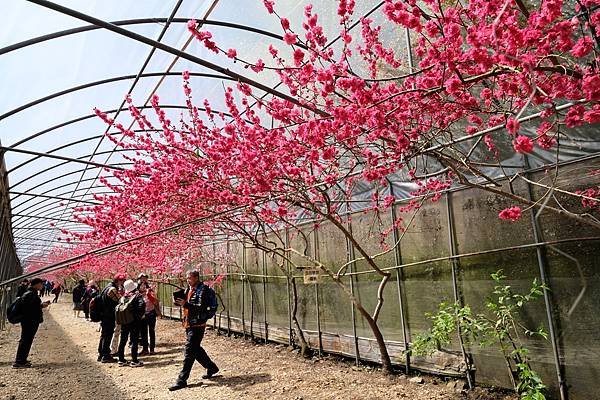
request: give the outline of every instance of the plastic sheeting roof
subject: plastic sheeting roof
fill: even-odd
[[[153,47],[105,29],[92,29],[52,38],[45,36],[58,32],[91,25],[84,21],[29,1],[2,2],[0,9],[5,21],[0,28],[0,139],[2,146],[12,148],[4,154],[9,175],[13,230],[16,245],[21,258],[43,251],[57,242],[61,227],[76,230],[86,228],[70,221],[73,207],[93,200],[93,194],[107,190],[96,180],[102,170],[95,166],[46,156],[78,158],[85,162],[128,167],[122,153],[114,152],[114,144],[102,137],[108,127],[92,113],[94,106],[104,111],[120,109],[138,74],[144,73],[130,92],[136,106],[147,105],[153,92],[159,94],[161,105],[169,105],[168,114],[173,119],[178,118],[185,101],[182,90],[181,72],[185,70],[205,76],[193,76],[191,80],[197,105],[206,97],[214,110],[223,110],[223,86],[231,84],[231,80],[218,78],[223,74],[161,50],[155,50],[144,67]],[[210,30],[221,48],[236,48],[240,58],[253,61],[261,57],[268,60],[268,45],[279,41],[266,33],[281,35],[279,20],[268,14],[261,0],[203,0],[139,1],[107,0],[87,1],[63,0],[60,5],[105,21],[125,21],[120,27],[211,62],[272,87],[277,83],[276,75],[265,73],[258,75],[211,52],[195,40],[191,40],[186,24],[189,19],[208,20],[202,29]],[[281,15],[289,18],[299,32],[304,8],[310,1],[279,0],[276,6]],[[332,29],[326,34],[333,39],[339,30],[334,2],[313,2],[322,23]],[[369,2],[358,2],[357,17],[379,6]],[[126,110],[118,115],[117,121],[128,127],[132,120]],[[32,102],[38,103],[21,110]]]
[[[182,89],[181,71],[189,70],[196,105],[206,97],[214,110],[224,110],[223,87],[233,83],[222,73],[149,45],[106,29],[92,29],[93,25],[47,7],[44,0],[1,2],[0,11],[5,19],[0,31],[0,139],[2,146],[11,148],[4,155],[9,174],[13,235],[21,259],[46,250],[57,242],[61,227],[76,230],[86,228],[71,220],[73,208],[93,200],[93,193],[104,193],[107,189],[97,181],[102,169],[88,163],[107,164],[127,168],[127,162],[122,153],[114,152],[114,144],[103,136],[108,127],[92,113],[94,107],[107,111],[121,108],[125,95],[130,92],[136,106],[147,105],[152,94],[156,92],[171,119],[177,121],[185,101]],[[261,58],[269,60],[268,45],[280,41],[275,37],[282,33],[278,19],[268,14],[261,0],[162,0],[146,1],[102,0],[90,1],[62,0],[59,5],[105,21],[118,21],[120,27],[230,70],[279,91],[277,75],[270,73],[255,74],[223,56],[212,53],[190,37],[186,24],[189,19],[207,20],[202,29],[210,30],[221,48],[236,48],[240,58],[251,61]],[[330,40],[336,40],[339,30],[335,1],[277,0],[276,8],[280,15],[289,19],[295,31],[300,32],[304,7],[311,2]],[[563,157],[572,158],[600,151],[600,145],[592,136],[590,128],[573,133],[580,140],[563,148]],[[366,14],[376,21],[382,21],[381,2],[365,1],[356,3],[355,20]],[[384,34],[395,43],[398,55],[406,57],[404,29],[387,24]],[[397,197],[407,193],[413,188],[400,175],[391,177]],[[539,151],[532,158],[535,167],[552,161],[552,156]],[[357,198],[367,198],[374,189],[370,184],[357,185]],[[116,120],[127,127],[133,121],[125,109]],[[519,167],[522,162],[512,158],[507,160]],[[75,30],[64,35],[51,35],[65,30]],[[286,45],[278,47],[285,53]],[[76,157],[84,163],[73,162]]]

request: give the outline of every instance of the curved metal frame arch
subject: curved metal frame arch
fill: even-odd
[[[145,44],[187,60],[209,69],[231,77],[236,80],[285,100],[300,107],[311,111],[323,116],[329,115],[322,111],[305,104],[294,97],[278,91],[268,86],[216,64],[173,47],[136,33],[91,16],[46,0],[27,0],[27,1],[72,17],[82,20],[120,35]]]
[[[73,119],[50,127],[38,132],[7,147],[8,149],[13,149],[22,144],[30,140],[34,139],[52,131],[69,125],[89,119],[98,117],[95,113]],[[188,109],[187,106],[179,105],[160,105],[160,108],[167,109]],[[120,111],[129,109],[126,107],[121,107],[121,108],[105,111],[103,111],[107,114],[111,114]],[[136,107],[140,110],[146,109],[150,109],[152,108],[151,104],[146,106],[142,106]],[[206,111],[204,108],[198,107],[198,111]],[[232,116],[228,113],[224,113],[223,111],[223,115]],[[213,114],[218,112],[217,110],[213,110]],[[9,171],[9,173],[13,170]]]
[[[56,39],[62,37],[94,30],[105,29],[97,25],[86,25],[84,26],[55,32],[33,38],[0,48],[0,55],[6,54],[16,50],[46,41]],[[196,19],[197,22],[203,25],[209,25],[220,26],[240,30],[248,31],[283,41],[283,37],[275,33],[245,25],[216,20],[204,19]],[[116,26],[124,26],[142,24],[167,23],[169,18],[140,18],[138,19],[132,19],[107,22]],[[186,23],[190,20],[195,18],[184,18],[180,17],[171,19],[171,23]]]
[[[35,186],[27,190],[32,190],[51,182],[54,180],[62,178],[66,176],[86,171],[84,168],[79,170],[71,171],[65,174],[58,176],[54,177]],[[60,164],[50,167],[45,170],[40,172],[45,172],[51,169],[53,169],[66,164],[69,162],[65,162]],[[132,165],[132,163],[120,163],[116,165]],[[18,204],[20,206],[26,202],[32,201],[30,199]],[[27,180],[32,179],[29,177],[24,180],[20,181],[19,183],[25,182]],[[52,190],[56,190],[56,187],[51,189],[43,193],[45,194]],[[11,199],[11,201],[21,196],[17,195],[14,199]],[[68,183],[71,184],[73,183]]]
[[[40,206],[30,210],[31,213],[36,212],[50,212],[53,208],[47,208],[51,206],[56,207],[60,207],[60,205],[56,205],[56,202],[64,202],[69,200],[68,198],[64,197],[59,200],[50,198],[51,199],[45,199],[37,203],[35,206]],[[70,182],[50,190],[51,191],[70,186],[74,184],[74,182]],[[98,194],[108,194],[113,192],[94,192],[89,195]],[[22,218],[26,218],[22,216],[19,220],[15,219],[14,224],[22,223]],[[92,186],[91,188],[95,189],[102,188],[106,189],[106,187],[100,185],[98,186]],[[71,190],[70,191],[59,193],[59,196],[74,192],[75,191]],[[33,216],[42,216],[49,215],[51,214],[30,214]],[[75,199],[71,199],[72,203],[76,203]],[[101,205],[101,203],[95,203],[92,205]],[[77,189],[76,191],[84,190],[86,189]],[[80,207],[74,204],[73,207]],[[84,181],[88,181],[91,179],[89,178]],[[114,185],[117,186],[123,186],[121,185]]]
[[[138,75],[122,75],[120,76],[103,79],[79,85],[50,94],[27,103],[0,115],[0,121],[29,108],[42,103],[62,96],[68,94],[93,87],[126,80],[138,78]],[[218,79],[233,81],[233,79],[227,76],[207,73],[190,72],[190,76]],[[156,72],[154,73],[148,73],[140,74],[139,78],[171,76],[181,76],[182,72]]]

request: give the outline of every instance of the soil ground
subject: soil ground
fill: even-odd
[[[60,303],[54,304],[45,312],[45,322],[41,325],[33,345],[30,359],[34,365],[33,369],[11,369],[21,328],[15,325],[0,333],[0,400],[45,399],[75,400],[92,398],[141,400],[146,399],[292,399],[297,400],[320,399],[386,399],[441,400],[468,399],[515,400],[515,396],[480,388],[467,392],[457,390],[454,386],[462,383],[437,377],[422,376],[422,383],[411,382],[411,377],[400,375],[388,377],[373,367],[355,367],[352,363],[333,357],[303,359],[283,345],[261,344],[208,331],[203,342],[204,347],[221,369],[220,375],[210,380],[200,380],[204,370],[196,363],[189,381],[190,387],[176,392],[168,392],[167,387],[173,383],[181,367],[184,332],[179,322],[170,320],[159,320],[157,328],[157,354],[140,358],[146,363],[142,368],[119,367],[115,364],[97,363],[98,325],[73,316],[66,294]]]

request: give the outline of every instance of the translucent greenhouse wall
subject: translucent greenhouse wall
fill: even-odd
[[[409,339],[429,328],[430,324],[424,313],[434,312],[441,301],[454,301],[455,287],[462,303],[470,305],[476,313],[484,311],[484,299],[490,295],[494,284],[489,275],[501,268],[508,277],[506,283],[520,292],[527,291],[543,269],[550,289],[549,303],[560,365],[571,399],[590,399],[596,396],[596,378],[600,373],[600,318],[597,311],[600,307],[600,244],[593,228],[544,212],[537,218],[539,246],[535,246],[533,221],[527,213],[516,223],[498,221],[497,210],[512,205],[506,200],[481,191],[465,189],[447,193],[436,203],[427,203],[403,238],[399,250],[377,259],[380,268],[390,268],[393,274],[384,291],[385,302],[379,320],[393,363],[406,366],[406,358],[403,354],[405,333]],[[283,343],[291,343],[292,328],[290,319],[291,299],[290,283],[271,257],[256,249],[238,242],[214,243],[209,250],[217,254],[228,253],[236,260],[227,267],[228,278],[217,288],[224,307],[214,320],[216,326],[227,331]],[[354,310],[345,294],[325,276],[318,284],[304,285],[301,271],[290,271],[297,277],[298,299],[297,317],[313,349],[378,362],[379,352],[368,325]],[[312,223],[305,226],[309,241],[307,251],[328,266],[338,266],[346,262],[350,250],[340,232],[328,223],[321,223],[316,230]],[[476,383],[511,388],[511,383],[504,361],[498,349],[467,345],[467,351],[474,362]],[[410,368],[452,376],[464,376],[466,368],[457,342],[430,357],[410,358]],[[553,396],[558,397],[557,370],[551,340],[525,338],[526,346],[531,350],[532,366],[540,375]],[[593,159],[561,166],[558,186],[568,191],[597,184],[597,177],[588,173],[598,166]],[[368,310],[374,310],[379,279],[361,261],[352,267],[352,290]],[[522,315],[522,323],[531,328],[542,326],[549,331],[545,302],[542,298],[530,304]],[[357,212],[353,217],[352,230],[362,243],[366,240],[372,215]],[[514,182],[514,193],[538,199],[545,191]],[[577,199],[556,193],[556,199],[572,210],[583,211]],[[171,286],[162,286],[160,292],[165,304],[170,304]],[[165,307],[165,314],[179,318],[178,308]],[[535,180],[543,182],[545,170],[530,173]],[[374,240],[369,250],[374,251],[379,247]],[[287,237],[293,247],[295,239]],[[454,282],[452,272],[453,266],[456,273]]]
[[[8,184],[6,168],[3,155],[0,152],[0,282],[4,281],[22,274],[22,269],[19,260],[17,256],[11,229],[11,218],[10,203],[8,191]],[[11,301],[13,300],[17,284],[0,286],[0,330],[4,329],[6,321],[6,310]]]

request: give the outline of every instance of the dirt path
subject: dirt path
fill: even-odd
[[[45,323],[41,326],[34,343],[30,358],[34,364],[33,369],[15,370],[11,368],[20,329],[17,325],[0,334],[0,399],[62,399],[86,399],[98,396],[106,400],[117,399],[268,399],[272,400],[287,399],[403,399],[426,400],[482,399],[513,400],[513,396],[494,394],[478,389],[466,395],[451,388],[440,378],[424,377],[425,384],[414,383],[404,376],[386,377],[371,368],[355,368],[352,364],[331,359],[301,359],[284,346],[255,344],[249,341],[216,335],[214,331],[208,332],[204,340],[204,347],[221,369],[220,377],[202,382],[200,377],[204,372],[198,363],[193,368],[188,389],[168,393],[167,387],[173,383],[181,367],[184,338],[183,330],[177,321],[159,320],[157,331],[157,354],[141,358],[146,364],[141,368],[119,367],[115,364],[101,364],[96,361],[96,352],[99,335],[96,324],[72,317],[69,303],[53,304],[45,314]]]

